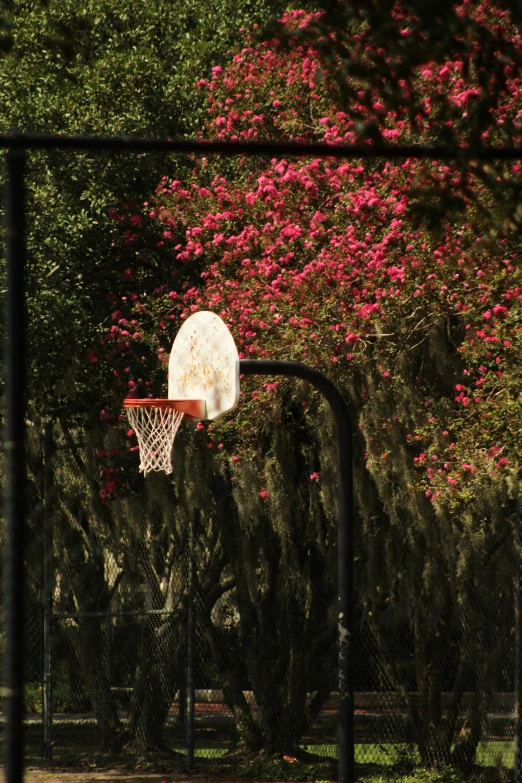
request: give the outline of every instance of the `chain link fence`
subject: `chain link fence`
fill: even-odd
[[[43,612],[32,611],[27,619],[26,700],[27,739],[31,755],[60,761],[75,760],[98,752],[103,743],[104,725],[109,719],[96,699],[106,686],[116,725],[126,738],[133,736],[141,748],[168,748],[186,757],[192,743],[195,764],[204,759],[217,761],[236,748],[237,733],[233,709],[226,702],[219,673],[198,615],[199,601],[195,601],[193,661],[187,659],[187,623],[176,623],[171,614],[159,612],[85,616],[75,614],[52,617],[51,711],[46,715],[43,709],[44,672]],[[420,763],[419,743],[409,710],[409,698],[418,699],[416,692],[401,693],[388,673],[378,639],[367,621],[361,621],[357,630],[357,666],[355,674],[355,720],[356,762],[366,768],[400,769]],[[510,769],[513,765],[514,745],[514,646],[511,634],[505,651],[491,675],[491,695],[486,702],[484,723],[475,759],[476,766]],[[301,747],[316,756],[335,759],[337,754],[337,697],[333,691],[324,703],[316,720],[301,737]],[[405,688],[414,681],[413,665],[414,650],[405,645],[404,629],[387,630],[387,644],[395,655],[394,664],[401,669]],[[479,656],[470,663],[454,732],[458,734],[478,694]],[[82,669],[74,638],[86,624],[97,639],[98,656],[90,661],[90,675]],[[483,659],[490,653],[497,640],[492,626],[481,643]],[[452,690],[441,691],[441,726],[451,707]],[[255,708],[255,700],[245,672],[244,695],[251,707]],[[442,687],[449,688],[455,674],[449,669]],[[50,725],[50,745],[44,743],[44,725]],[[230,639],[230,647],[237,646],[237,640]],[[440,764],[447,762],[441,751]],[[111,751],[122,750],[115,744]]]
[[[71,501],[59,510],[50,504],[51,490],[37,470],[33,474],[34,501],[29,521],[30,585],[26,621],[26,743],[29,759],[74,763],[102,752],[109,758],[120,758],[132,748],[139,754],[171,753],[190,765],[218,766],[246,752],[242,720],[264,727],[276,709],[275,721],[294,729],[287,733],[289,754],[297,753],[293,737],[307,761],[330,761],[334,770],[338,751],[337,730],[335,592],[324,592],[313,639],[320,647],[299,684],[307,697],[292,714],[283,712],[289,689],[287,681],[279,687],[273,675],[287,645],[298,651],[300,645],[288,637],[288,616],[270,628],[270,640],[258,635],[257,620],[242,609],[226,558],[222,559],[211,591],[207,585],[213,561],[205,558],[198,543],[196,521],[166,535],[161,543],[143,527],[143,535],[121,540],[118,558],[101,544],[92,528],[81,538],[66,529],[86,526],[83,504]],[[355,757],[360,770],[383,773],[456,762],[472,746],[471,768],[480,779],[480,769],[513,769],[515,748],[515,613],[513,595],[500,590],[501,576],[494,561],[482,573],[465,601],[453,602],[440,622],[440,645],[432,633],[427,646],[416,636],[411,614],[417,597],[407,591],[387,603],[376,616],[362,600],[358,605],[354,637]],[[269,642],[274,658],[266,657],[260,672],[254,646]],[[51,507],[54,519],[52,535],[47,535],[44,519]],[[49,577],[52,581],[52,601],[46,600]]]
[[[196,763],[217,762],[238,746],[237,710],[227,701],[220,663],[204,622],[205,607],[196,590],[193,605],[192,645],[189,641],[187,564],[175,574],[182,610],[149,609],[90,613],[54,613],[51,619],[50,669],[52,674],[50,708],[46,715],[43,706],[45,660],[43,638],[43,606],[32,609],[27,619],[26,699],[28,738],[32,754],[63,761],[72,761],[101,750],[121,753],[124,742],[132,741],[144,751],[167,748]],[[422,695],[415,691],[417,665],[414,638],[406,621],[396,619],[380,628],[361,616],[356,629],[355,708],[356,762],[366,769],[403,769],[422,763],[418,720],[426,724]],[[433,744],[434,763],[446,764],[471,712],[481,710],[481,736],[474,759],[476,767],[512,768],[514,749],[514,641],[510,627],[500,656],[495,653],[499,640],[494,619],[474,630],[472,649],[462,657],[465,670],[452,739],[447,749],[442,741]],[[245,699],[254,714],[258,711],[246,661],[237,654],[249,655],[241,646],[241,616],[228,605],[216,610],[212,618],[222,637],[221,649],[232,658]],[[334,690],[323,703],[315,721],[301,734],[300,747],[317,758],[337,758],[337,699]],[[430,731],[444,735],[453,705],[457,660],[463,641],[461,627],[451,630],[447,667],[430,697],[441,702],[433,712],[440,723],[430,725]],[[97,654],[82,660],[80,650],[89,636]],[[480,680],[485,666],[490,674],[486,689]],[[314,697],[313,680],[310,676],[309,701]],[[106,738],[116,730],[116,742]],[[43,740],[47,725],[48,741]]]

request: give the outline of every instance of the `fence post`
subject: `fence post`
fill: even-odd
[[[23,774],[25,614],[24,529],[26,521],[25,413],[26,405],[25,304],[24,282],[25,270],[25,154],[22,149],[8,150],[5,157],[6,169],[5,207],[7,292],[4,367],[6,386],[5,402],[6,412],[6,424],[3,440],[6,479],[4,500],[5,508],[4,586],[5,671],[3,692],[5,721],[4,756],[5,779],[7,783],[22,783]]]
[[[50,762],[52,758],[52,611],[52,563],[53,541],[53,522],[55,499],[54,474],[53,466],[54,456],[53,423],[49,420],[44,424],[44,513],[43,536],[43,677],[42,704],[43,735],[42,758]]]
[[[189,557],[188,580],[188,607],[187,630],[187,672],[186,707],[187,751],[187,768],[192,768],[194,764],[194,720],[195,698],[194,671],[194,649],[195,615],[194,587],[195,577],[195,519],[193,515],[189,524]]]
[[[522,783],[522,553],[521,549],[522,545],[521,512],[519,498],[516,502],[516,512],[514,529],[515,549],[514,604],[515,616],[515,681],[514,686],[515,716],[514,739],[514,783]]]
[[[109,610],[106,617],[105,638],[105,667],[107,680],[110,686],[112,675],[113,642],[113,620]]]

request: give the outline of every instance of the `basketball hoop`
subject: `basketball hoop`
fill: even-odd
[[[191,418],[205,418],[205,402],[198,400],[187,400],[179,401],[164,399],[143,399],[127,398],[123,402],[130,424],[137,436],[140,455],[140,463],[139,470],[146,474],[151,471],[163,471],[167,474],[172,473],[172,462],[171,458],[173,442],[184,414]]]
[[[168,381],[168,399],[143,399],[127,398],[123,402],[129,421],[137,436],[140,454],[140,469],[145,475],[149,472],[162,470],[168,474],[172,472],[171,454],[173,442],[183,416],[204,420],[212,420],[224,415],[235,408],[239,399],[239,357],[234,341],[225,323],[213,312],[197,311],[184,322],[175,338],[169,360]]]

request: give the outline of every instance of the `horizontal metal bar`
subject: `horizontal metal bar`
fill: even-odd
[[[73,136],[58,134],[1,134],[0,139],[0,148],[23,149],[46,149],[79,150],[97,152],[107,151],[120,152],[171,152],[203,154],[240,155],[272,155],[353,158],[410,158],[448,160],[517,160],[522,159],[522,148],[506,147],[465,147],[449,145],[363,145],[351,145],[273,141],[224,141],[173,139],[143,139],[131,137]]]
[[[156,615],[165,615],[165,616],[178,614],[180,611],[164,610],[139,610],[137,611],[107,612],[99,611],[86,612],[68,613],[53,613],[50,620],[61,619],[95,618],[126,617]]]
[[[404,711],[404,696],[394,691],[384,691],[373,691],[375,692],[354,691],[354,705],[356,709],[375,714],[382,710],[389,710]],[[489,707],[489,714],[513,714],[515,697],[513,692],[494,692]],[[195,703],[199,705],[210,704],[226,704],[226,700],[222,689],[203,689],[195,688]],[[334,710],[338,708],[339,702],[339,691],[332,691],[322,706],[322,710]],[[475,694],[471,691],[463,693],[461,704],[461,714],[465,713],[472,701]],[[447,709],[451,703],[452,692],[441,692],[441,701],[443,709]],[[124,693],[132,693],[133,687],[125,687],[111,686],[110,691]],[[242,692],[247,702],[251,703],[256,699],[252,690],[243,690]],[[418,691],[409,691],[408,695],[414,699],[418,698]],[[179,690],[173,698],[173,704],[179,703]],[[310,692],[306,697],[308,703],[313,697],[316,692]]]

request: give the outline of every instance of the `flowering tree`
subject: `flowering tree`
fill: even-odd
[[[113,216],[129,227],[120,251],[122,260],[139,245],[141,259],[124,273],[131,291],[113,312],[113,325],[105,338],[119,393],[157,394],[159,375],[145,376],[129,358],[137,351],[156,369],[165,365],[168,328],[198,309],[213,309],[229,324],[243,358],[268,357],[300,360],[326,371],[345,392],[359,430],[356,484],[361,521],[359,547],[367,556],[358,576],[362,608],[374,630],[390,682],[402,695],[423,760],[470,766],[482,733],[493,680],[486,676],[505,647],[511,615],[509,575],[514,555],[510,525],[510,501],[517,495],[521,457],[518,438],[522,285],[517,244],[520,213],[512,206],[521,183],[519,164],[490,165],[416,161],[244,160],[219,166],[213,159],[196,159],[190,178],[165,177],[145,209],[119,209]],[[329,141],[432,141],[448,137],[460,143],[519,141],[520,90],[517,65],[522,40],[509,12],[494,4],[450,4],[456,25],[446,59],[440,48],[431,60],[390,60],[378,35],[356,14],[345,36],[327,30],[328,15],[291,12],[283,18],[280,35],[261,44],[248,43],[226,68],[219,66],[198,86],[209,93],[207,134],[224,139],[288,138]],[[229,537],[258,535],[249,570],[264,584],[262,572],[282,560],[299,573],[299,531],[312,520],[302,543],[328,562],[321,529],[334,514],[331,450],[318,448],[327,441],[328,426],[317,426],[317,400],[301,390],[298,405],[289,381],[244,382],[239,415],[202,431],[232,487],[238,522]],[[405,608],[415,643],[415,679],[418,701],[410,699],[408,683],[395,665],[379,620],[393,601]],[[272,749],[282,712],[272,712],[253,673],[261,662],[252,655],[251,677],[261,715],[260,720],[241,704],[243,738],[255,749],[263,736]],[[230,552],[239,608],[259,637],[268,615],[240,573],[246,548]],[[399,40],[422,47],[423,19],[396,3],[391,17]],[[301,454],[302,504],[295,507],[280,479],[296,444]],[[303,694],[290,685],[311,664],[304,656],[301,669],[285,664],[278,677],[289,712],[301,709]],[[459,641],[450,710],[442,714],[443,673],[454,637]],[[477,682],[477,698],[454,742],[463,686],[471,675]],[[496,641],[480,649],[469,631],[471,617],[494,624]],[[286,605],[313,600],[316,585],[312,574],[297,590],[281,588]],[[368,67],[380,58],[397,81],[392,97],[384,82],[371,82]],[[143,296],[148,283],[147,257],[162,257],[156,288]],[[300,429],[286,438],[280,425],[287,404]],[[153,250],[142,246],[140,223],[160,231]],[[310,629],[297,640],[285,639],[288,650],[300,650],[315,637]],[[498,586],[494,597],[482,577],[493,572]],[[479,45],[485,40],[497,45],[486,58]],[[347,42],[352,43],[351,70],[344,67]],[[339,109],[340,87],[353,99]],[[302,727],[284,737],[296,746]],[[108,496],[119,489],[116,482],[105,490]]]

